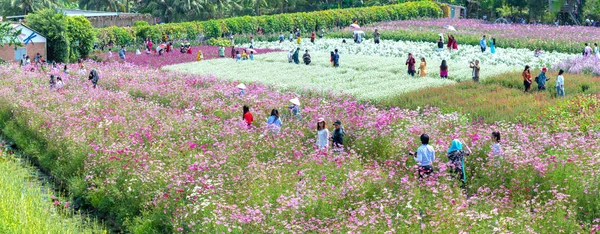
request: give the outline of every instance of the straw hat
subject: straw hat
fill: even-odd
[[[246,89],[246,88],[245,84],[241,83],[235,87],[238,87],[236,88],[242,89]]]
[[[290,102],[293,104],[300,106],[300,102],[298,98],[293,98],[295,99],[291,99]]]

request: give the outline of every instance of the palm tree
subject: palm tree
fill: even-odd
[[[53,7],[57,5],[55,1],[51,0],[4,0],[1,5],[3,9],[2,10],[5,15],[18,14],[26,14],[49,7]]]

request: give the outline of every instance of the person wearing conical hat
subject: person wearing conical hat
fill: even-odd
[[[242,96],[245,94],[246,87],[245,84],[241,83],[240,84],[236,86],[239,90],[240,91],[239,95]]]
[[[204,59],[203,54],[201,50],[199,50],[197,56],[197,61],[202,61]]]
[[[299,119],[301,118],[300,113],[300,102],[298,98],[295,98],[290,100],[290,102],[293,104],[288,107],[290,110],[291,115],[297,117]]]

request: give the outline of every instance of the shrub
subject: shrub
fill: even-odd
[[[81,16],[77,16],[73,17],[67,17],[68,34],[67,32],[68,39],[71,43],[71,47],[72,49],[70,58],[72,62],[76,61],[79,57],[86,58],[88,57],[90,51],[92,50],[95,39],[95,31],[93,27],[89,21],[85,17]]]
[[[49,9],[45,9],[26,16],[28,26],[42,34],[48,39],[47,46],[48,60],[59,62],[67,62],[69,57],[69,49],[70,49],[67,31],[68,32],[67,17],[55,10]]]
[[[231,46],[231,41],[227,39],[219,38],[220,39],[211,38],[208,42],[209,45],[214,46],[220,46],[227,47]]]
[[[223,19],[150,26],[143,23],[139,23],[134,24],[135,36],[144,39],[149,37],[153,40],[157,40],[161,39],[163,35],[170,35],[175,39],[180,39],[184,37],[188,39],[195,39],[200,32],[207,38],[218,37],[225,33],[240,34],[253,34],[257,31],[258,27],[262,28],[264,33],[272,33],[287,32],[296,27],[303,31],[310,31],[320,29],[326,29],[340,27],[345,27],[352,23],[355,19],[361,24],[367,24],[382,21],[409,19],[419,17],[428,17],[437,18],[442,16],[442,11],[437,3],[430,1],[418,1],[392,5],[317,11],[308,13],[304,12],[285,14],[257,16],[253,17],[249,16],[236,17]],[[102,35],[109,35],[109,32],[103,32],[111,29],[100,29]]]

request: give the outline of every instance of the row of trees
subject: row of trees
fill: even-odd
[[[556,17],[556,13],[549,12],[550,5],[550,0],[441,0],[437,2],[441,2],[464,6],[468,7],[469,17],[477,18],[481,18],[485,15],[489,18],[494,18],[512,16],[522,17],[530,20],[543,21],[553,21]],[[578,7],[578,12],[582,14],[585,17],[600,20],[600,0],[578,0],[582,7]],[[556,0],[558,6],[565,3],[565,0]]]
[[[25,15],[32,12],[46,8],[73,8],[102,11],[121,12],[149,13],[156,17],[160,17],[166,22],[177,22],[221,18],[248,15],[254,16],[268,14],[288,13],[297,12],[305,12],[328,9],[382,5],[406,2],[411,0],[0,0],[0,15],[8,16],[15,15]]]

